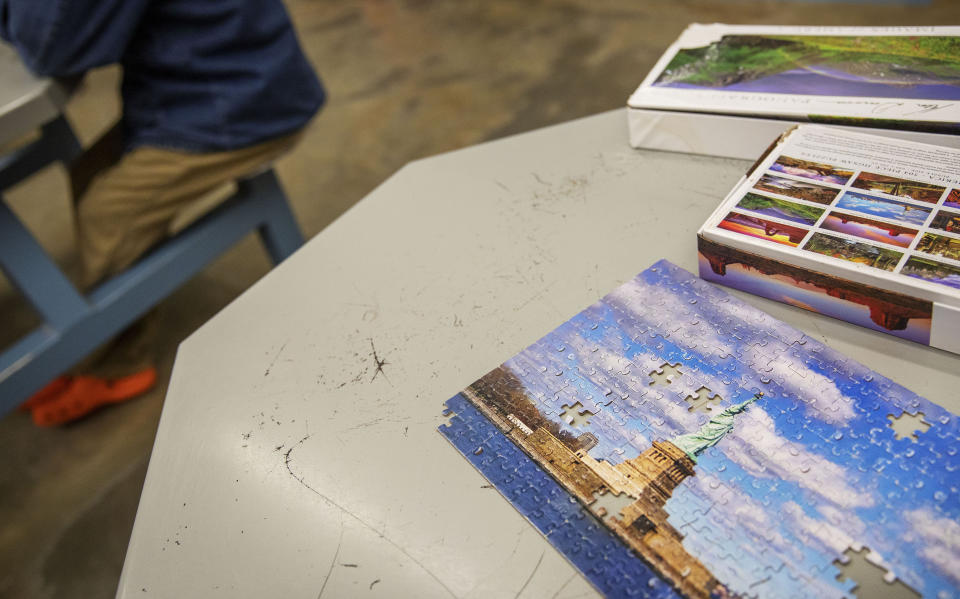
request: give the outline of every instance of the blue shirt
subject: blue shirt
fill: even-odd
[[[80,74],[91,68],[117,62],[123,66],[123,118],[128,148],[145,145],[200,152],[238,149],[303,128],[324,102],[325,92],[300,47],[282,0],[0,0],[0,37],[15,45],[29,69],[41,76],[67,76]]]

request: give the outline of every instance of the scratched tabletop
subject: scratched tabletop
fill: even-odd
[[[584,597],[596,592],[437,431],[444,400],[662,257],[696,273],[696,231],[750,164],[744,161],[634,150],[627,145],[626,112],[619,110],[410,163],[188,338],[178,353],[119,587],[118,597]],[[960,411],[960,357],[747,294],[732,293],[954,412]]]

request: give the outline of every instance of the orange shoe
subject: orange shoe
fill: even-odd
[[[78,419],[105,405],[121,402],[139,396],[154,386],[157,375],[155,368],[151,367],[134,374],[114,380],[108,380],[87,376],[77,376],[72,379],[67,389],[54,399],[33,408],[32,413],[33,421],[37,426],[48,427],[67,423]]]
[[[68,376],[60,376],[53,380],[17,408],[22,412],[29,412],[34,408],[55,399],[67,389],[71,382],[72,377]]]

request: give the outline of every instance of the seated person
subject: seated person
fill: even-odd
[[[282,0],[0,0],[0,37],[15,45],[27,67],[39,76],[75,77],[96,66],[119,62],[123,70],[121,122],[96,143],[70,168],[76,206],[79,249],[83,268],[82,285],[85,289],[126,268],[166,235],[172,219],[184,207],[230,180],[250,174],[293,147],[304,127],[325,101],[323,88],[300,47]],[[136,396],[153,386],[156,374],[152,364],[116,381],[86,376],[60,377],[26,403],[38,425],[53,425],[74,420],[103,405]]]

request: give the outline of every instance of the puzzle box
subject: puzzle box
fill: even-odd
[[[801,125],[783,135],[740,181],[698,232],[699,270],[702,278],[926,345],[960,354],[960,165],[960,150],[902,141],[815,125]]]
[[[842,578],[838,565],[852,554],[864,555],[887,571],[887,581],[910,596],[954,597],[960,585],[960,505],[957,419],[943,409],[668,262],[662,260],[502,364],[447,402],[450,423],[439,430],[605,595],[631,597],[850,597],[854,582]],[[894,421],[910,422],[908,433],[895,431]]]
[[[630,145],[637,147],[725,156],[752,160],[766,148],[769,141],[800,121],[825,123],[917,141],[960,147],[960,27],[792,27],[691,24],[665,53],[627,102]]]

